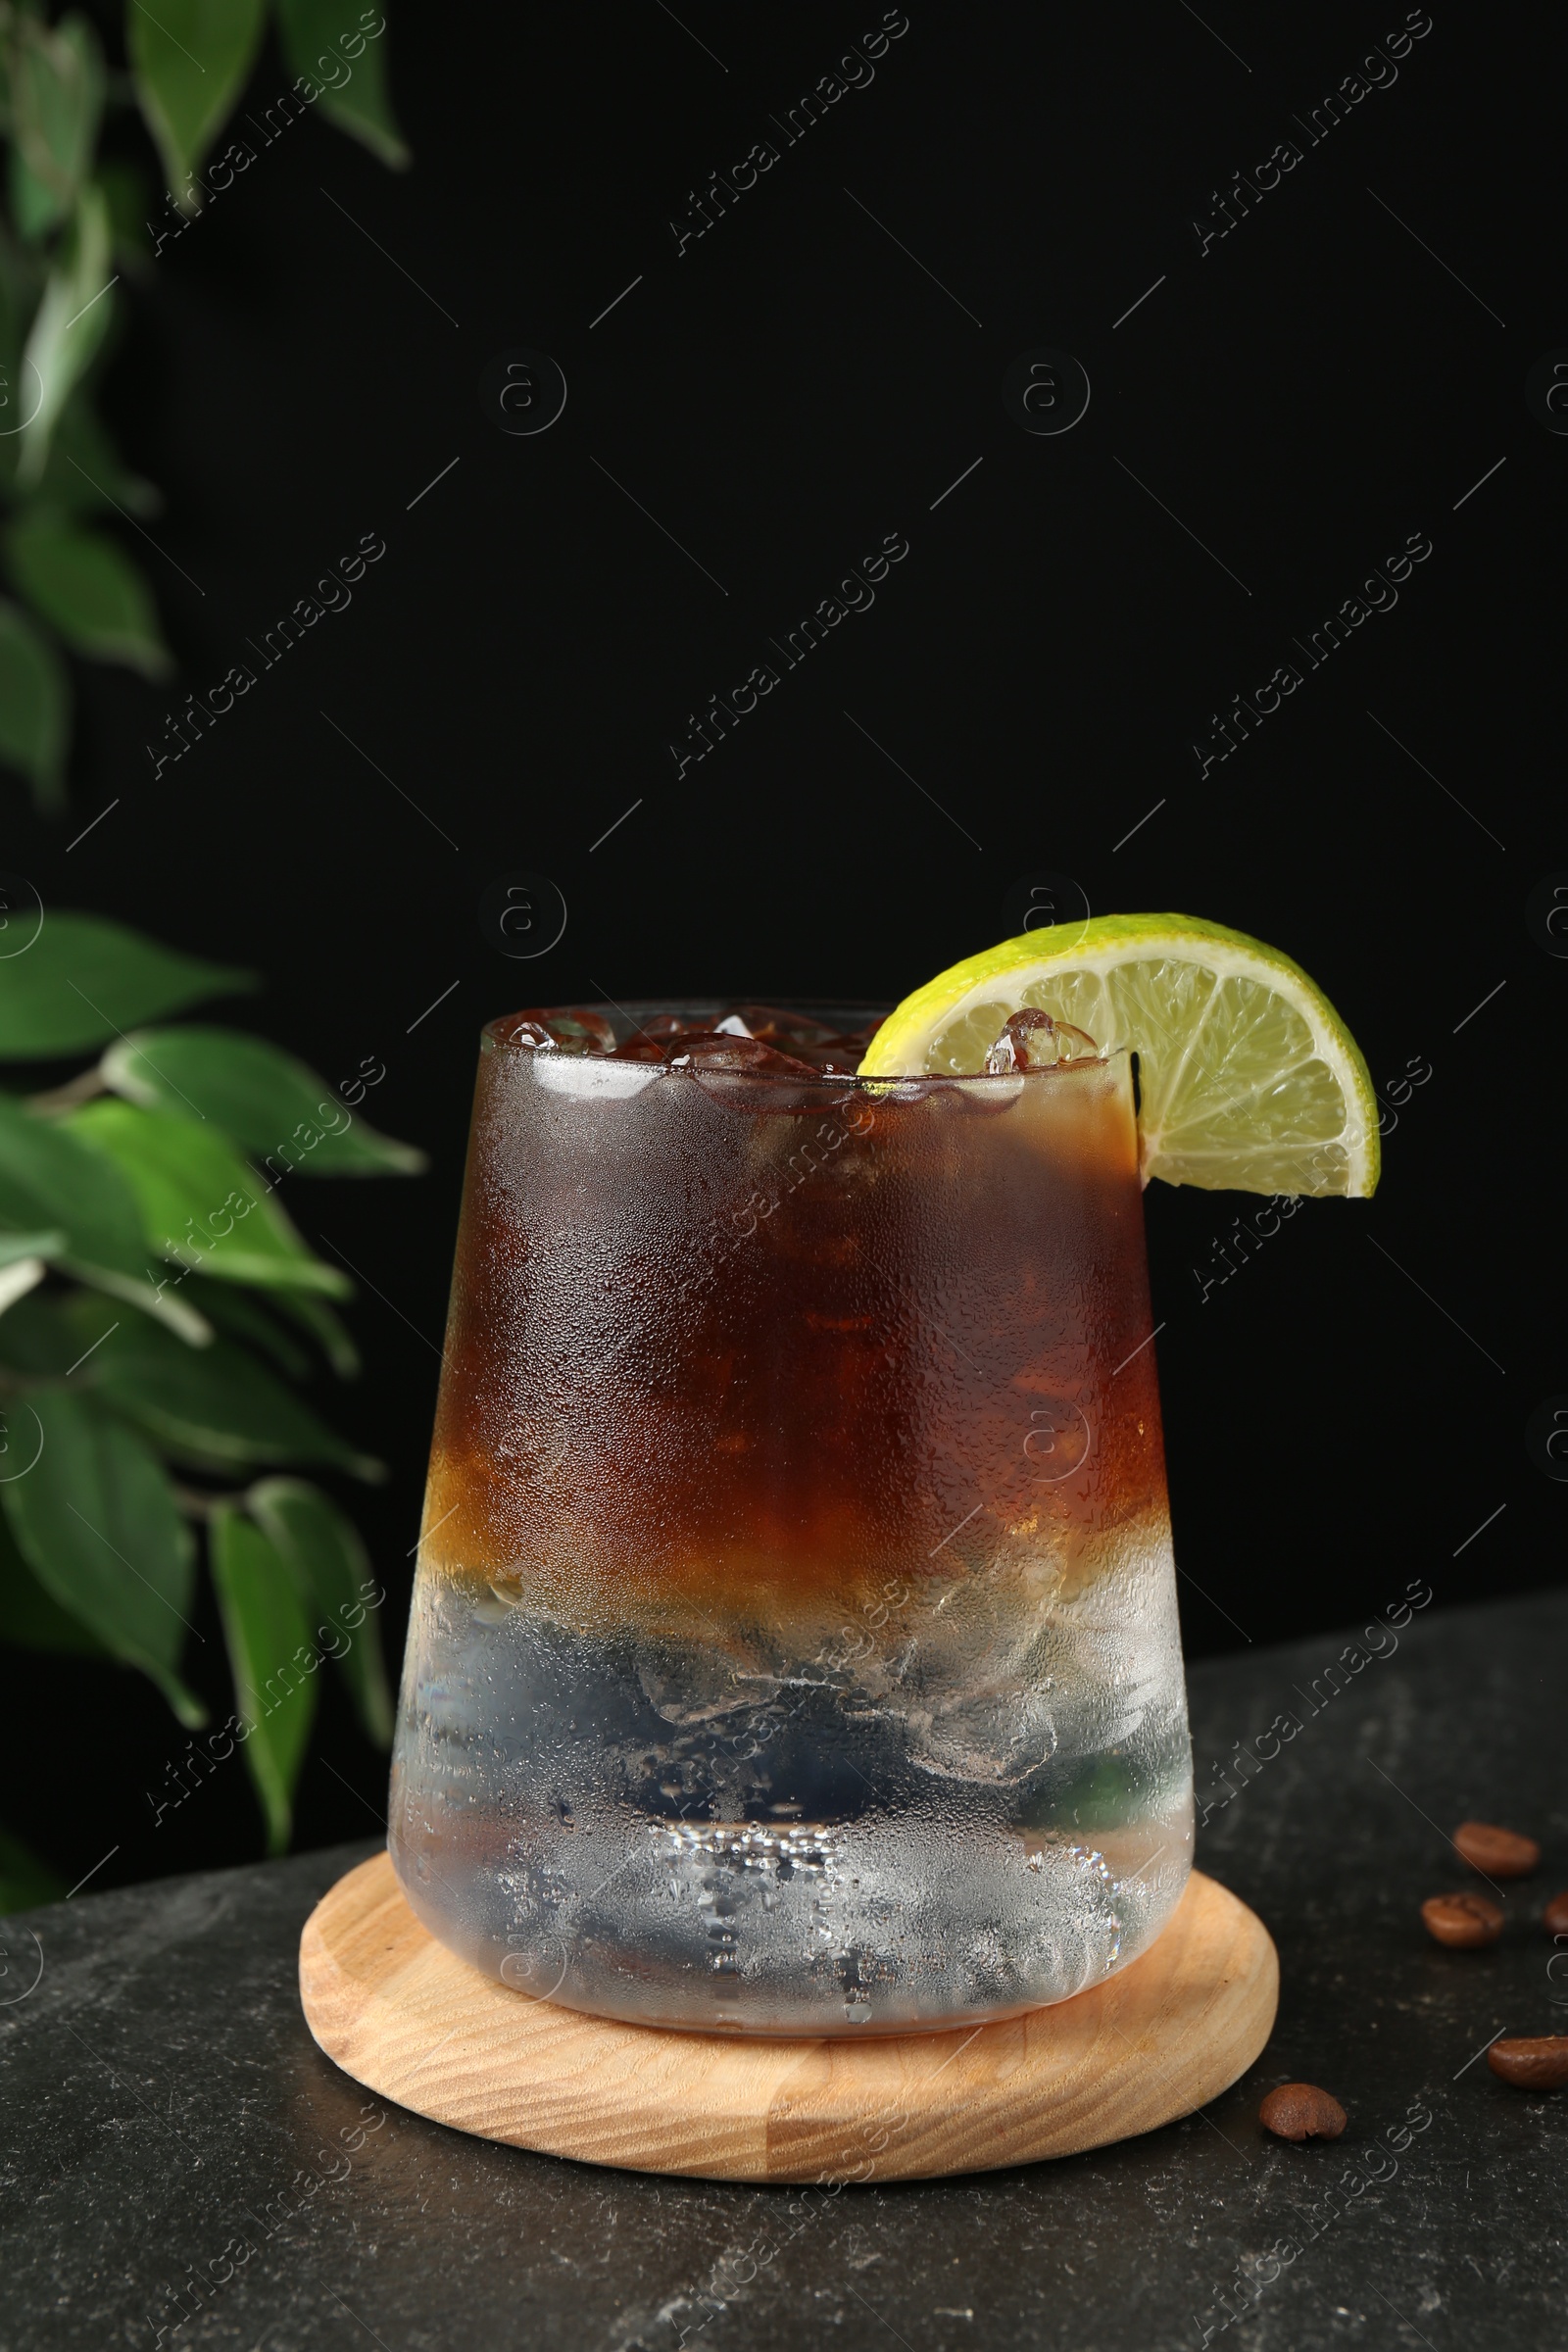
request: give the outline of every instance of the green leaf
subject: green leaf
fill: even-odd
[[[147,217],[152,200],[147,175],[132,162],[99,160],[95,176],[105,198],[109,214],[113,261],[137,276],[145,276],[155,256],[148,234]]]
[[[269,1044],[234,1031],[193,1025],[140,1033],[122,1039],[105,1054],[102,1066],[107,1084],[131,1101],[150,1106],[192,1108],[231,1136],[275,1179],[291,1171],[327,1176],[422,1172],[426,1156],[416,1149],[381,1135],[305,1064]],[[364,1090],[364,1080],[353,1080],[347,1091]]]
[[[50,911],[34,944],[24,954],[6,959],[0,997],[0,1060],[53,1058],[93,1048],[123,1030],[207,998],[247,991],[256,985],[254,974],[182,955],[120,924],[85,914]]]
[[[178,1679],[177,1668],[187,1633],[194,1579],[192,1544],[164,1471],[143,1441],[85,1395],[39,1389],[26,1401],[41,1427],[42,1446],[32,1467],[0,1490],[12,1533],[32,1573],[59,1606],[89,1628],[115,1656],[147,1672],[186,1727],[200,1726],[206,1712]]]
[[[24,427],[38,404],[38,379],[23,371],[22,359],[25,336],[40,300],[47,273],[39,255],[11,238],[0,238],[0,480],[9,488],[24,444]]]
[[[0,1916],[7,1916],[62,1899],[67,1892],[63,1880],[36,1857],[26,1845],[5,1829],[0,1827]],[[24,1974],[20,1965],[17,1970],[19,1978]],[[10,1999],[18,1996],[15,1992],[9,1992]]]
[[[109,514],[117,507],[132,516],[149,517],[160,513],[163,501],[155,486],[127,469],[92,407],[88,391],[78,385],[60,416],[37,491],[38,500],[62,514]]]
[[[0,1231],[0,1270],[20,1261],[35,1257],[45,1259],[62,1254],[67,1245],[67,1236],[57,1228],[30,1232]]]
[[[108,1157],[124,1175],[137,1199],[145,1243],[164,1258],[218,1280],[265,1287],[289,1286],[345,1298],[353,1287],[341,1271],[313,1255],[279,1205],[224,1135],[209,1123],[118,1100],[101,1099],[84,1104],[64,1122],[66,1130]]]
[[[251,1511],[271,1542],[291,1563],[307,1595],[328,1622],[318,1628],[317,1639],[336,1659],[368,1738],[383,1748],[391,1743],[393,1715],[375,1620],[368,1614],[385,1599],[356,1527],[320,1490],[299,1480],[276,1478],[259,1482],[246,1497]]]
[[[10,204],[19,235],[28,245],[36,244],[57,221],[61,209],[56,198],[28,170],[20,147],[12,143],[7,158]]]
[[[316,1674],[319,1661],[291,1567],[259,1527],[231,1506],[219,1506],[211,1530],[211,1566],[242,1717],[249,1727],[244,1754],[267,1820],[269,1852],[285,1851],[292,1828],[292,1799],[308,1744],[317,1699]]]
[[[0,1364],[31,1381],[43,1381],[52,1385],[63,1381],[80,1355],[85,1343],[66,1311],[81,1295],[55,1294],[25,1297],[0,1323]],[[31,1428],[24,1401],[10,1406],[14,1424],[10,1442],[13,1451]],[[95,1311],[104,1312],[106,1302],[94,1296],[89,1300]],[[114,1308],[104,1313],[105,1328],[116,1318]],[[22,1459],[29,1458],[33,1446],[25,1445]]]
[[[310,1334],[321,1348],[334,1374],[342,1381],[357,1378],[362,1368],[362,1359],[354,1338],[335,1311],[320,1299],[305,1293],[292,1292],[278,1295],[273,1303]]]
[[[134,1],[127,13],[126,43],[138,101],[163,162],[172,191],[192,210],[187,182],[204,158],[239,97],[255,62],[265,26],[264,0],[161,0],[152,12]]]
[[[411,157],[392,111],[385,52],[377,37],[347,25],[345,0],[276,0],[283,50],[292,71],[312,83],[323,113],[345,131],[361,140],[382,163],[394,169],[405,169]]]
[[[114,539],[43,515],[12,524],[5,536],[6,555],[12,578],[33,607],[78,653],[93,659],[123,663],[153,681],[170,674],[173,664],[162,638],[152,596],[137,567]]]
[[[65,1655],[109,1656],[105,1646],[78,1619],[63,1608],[40,1584],[17,1546],[4,1513],[0,1510],[0,1639],[25,1647]],[[0,1455],[0,1476],[8,1472],[16,1446],[7,1428],[5,1455]],[[25,1438],[19,1438],[30,1454],[34,1435],[31,1422],[26,1422]],[[6,1419],[12,1426],[24,1419],[13,1407]]]
[[[145,1432],[170,1455],[204,1469],[224,1471],[304,1461],[339,1468],[372,1483],[384,1474],[377,1461],[357,1451],[242,1347],[220,1337],[197,1355],[141,1316],[124,1316],[112,1336],[104,1336],[106,1310],[100,1301],[77,1298],[65,1310],[92,1358],[79,1376],[120,1414]]]
[[[0,760],[28,777],[39,812],[56,812],[63,804],[63,769],[68,737],[71,695],[68,673],[56,648],[14,604],[0,600]]]
[[[20,370],[26,422],[16,479],[24,487],[34,487],[42,476],[54,428],[72,391],[84,374],[107,333],[112,312],[108,209],[101,191],[89,185],[79,196],[71,229],[51,269],[27,337]]]
[[[39,1283],[47,1270],[47,1261],[62,1254],[67,1247],[67,1236],[58,1229],[24,1232],[0,1230],[0,1316],[4,1314]]]
[[[0,1223],[18,1230],[60,1228],[68,1239],[60,1259],[63,1269],[108,1293],[158,1315],[190,1344],[199,1345],[212,1335],[196,1312],[172,1296],[158,1297],[148,1276],[147,1255],[135,1195],[115,1164],[63,1127],[28,1113],[14,1098],[0,1095]]]
[[[6,1256],[6,1244],[14,1237],[0,1237],[0,1316],[41,1282],[47,1269],[42,1254],[21,1252]],[[61,1241],[63,1237],[53,1235],[52,1240]]]
[[[289,1379],[298,1383],[309,1378],[314,1368],[311,1356],[250,1295],[222,1282],[213,1283],[198,1275],[186,1289],[191,1303],[218,1329],[266,1352]]]
[[[35,194],[24,198],[24,234],[36,234],[63,219],[76,197],[92,157],[103,107],[105,76],[101,51],[91,27],[82,17],[69,17],[54,30],[32,18],[20,14],[15,21],[16,44],[13,50],[12,110],[16,154]]]

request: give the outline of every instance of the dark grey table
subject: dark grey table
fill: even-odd
[[[1558,2347],[1568,2341],[1568,2094],[1522,2095],[1495,2081],[1481,2054],[1495,2034],[1568,2031],[1568,1970],[1538,1921],[1543,1901],[1568,1882],[1568,1595],[1415,1618],[1396,1636],[1328,1638],[1197,1667],[1192,1677],[1199,1791],[1211,1805],[1200,1858],[1260,1911],[1282,1951],[1284,1993],[1277,2032],[1256,2069],[1201,2114],[1141,2139],[1072,2160],[934,2183],[804,2191],[727,2187],[601,2171],[477,2143],[370,2097],[317,2052],[298,2013],[294,1963],[301,1921],[357,1848],[84,1898],[7,1925],[0,2047],[8,2240],[0,2260],[0,2345],[13,2352],[70,2345],[276,2348],[565,2346],[599,2352],[885,2346],[1161,2351],[1222,2340],[1240,2352],[1312,2352],[1329,2345]],[[1419,1899],[1469,1880],[1444,1834],[1468,1814],[1533,1830],[1546,1849],[1541,1874],[1509,1891],[1504,1940],[1480,1954],[1440,1950],[1419,1926]],[[1261,2093],[1294,2077],[1333,2088],[1351,2118],[1340,2143],[1297,2147],[1268,2139],[1255,2123]]]

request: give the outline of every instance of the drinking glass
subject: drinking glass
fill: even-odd
[[[774,2035],[868,2035],[996,2019],[1069,1997],[1125,1965],[1155,1937],[1182,1893],[1192,1858],[1191,1766],[1147,1274],[1132,1075],[1125,1052],[992,1076],[864,1081],[765,1056],[729,1068],[721,1047],[673,1051],[723,1009],[703,1004],[509,1016],[484,1030],[393,1767],[389,1848],[407,1898],[435,1936],[522,1994],[647,2025]],[[851,1007],[799,1017],[858,1029],[875,1014]]]

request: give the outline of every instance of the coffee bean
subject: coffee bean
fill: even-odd
[[[1348,2122],[1346,2111],[1332,2095],[1315,2085],[1298,2082],[1281,2085],[1265,2096],[1258,2117],[1264,2128],[1277,2136],[1298,2142],[1309,2136],[1336,2139],[1344,2132]]]
[[[1552,1898],[1543,1913],[1543,1924],[1550,1935],[1557,1936],[1568,1936],[1568,1888]]]
[[[1524,2088],[1546,2090],[1568,2086],[1568,2034],[1526,2037],[1505,2037],[1493,2042],[1487,2054],[1492,2071],[1509,2084]]]
[[[1457,1948],[1472,1948],[1495,1943],[1502,1931],[1505,1915],[1500,1907],[1485,1895],[1466,1891],[1430,1897],[1421,1906],[1422,1918],[1430,1934],[1440,1942]]]
[[[1497,1825],[1466,1820],[1456,1830],[1451,1840],[1463,1859],[1481,1874],[1495,1880],[1527,1876],[1539,1866],[1541,1850],[1537,1841]]]

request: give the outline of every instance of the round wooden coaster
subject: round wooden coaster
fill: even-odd
[[[300,1981],[305,2019],[323,2051],[366,2087],[428,2118],[478,2136],[602,2165],[707,2178],[775,2182],[880,2180],[967,2173],[1072,2153],[1154,2129],[1199,2108],[1234,2082],[1265,2045],[1277,2010],[1278,1959],[1266,1929],[1238,1898],[1197,1872],[1166,1930],[1136,1962],[1076,1998],[999,2024],[863,2041],[732,2038],[605,2021],[511,1991],[448,1952],[415,1918],[384,1852],[345,1875],[315,1909],[301,1936]]]

